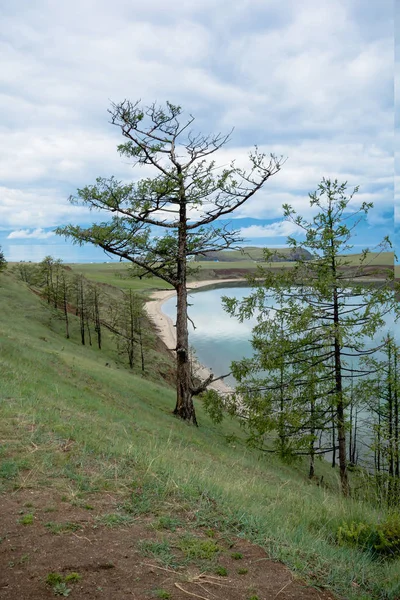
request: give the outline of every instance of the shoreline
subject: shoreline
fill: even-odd
[[[148,316],[153,323],[159,337],[165,344],[170,352],[174,354],[176,343],[175,327],[172,319],[163,313],[162,308],[163,303],[176,295],[175,290],[159,290],[151,293],[150,298],[145,304],[145,308]],[[245,279],[221,279],[219,280],[209,280],[190,283],[188,286],[188,294],[192,290],[227,283],[242,283]],[[227,394],[231,393],[235,390],[221,379],[210,384],[209,387],[222,394]],[[195,359],[194,362],[196,376],[202,379],[206,379],[213,371]]]

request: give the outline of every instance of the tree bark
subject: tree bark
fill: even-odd
[[[334,327],[335,335],[334,346],[335,368],[335,381],[336,403],[337,428],[338,436],[339,466],[342,492],[344,496],[350,496],[350,491],[347,470],[346,447],[345,407],[343,395],[342,381],[341,354],[339,331],[340,324],[339,320],[338,299],[336,286],[334,289]]]
[[[333,293],[332,297],[333,303],[333,319],[334,341],[334,361],[335,383],[336,414],[338,442],[339,466],[342,492],[344,496],[350,496],[350,491],[347,469],[346,444],[345,405],[344,399],[342,380],[342,362],[340,327],[341,323],[339,313],[339,300],[337,283],[338,271],[337,273],[336,252],[333,235],[333,221],[331,200],[329,200],[329,206],[328,215],[330,232],[331,262],[331,271],[333,286]]]
[[[315,399],[313,395],[311,395],[310,402],[310,434],[311,438],[310,447],[310,453],[309,474],[309,478],[312,479],[315,473],[315,414]],[[312,394],[314,393],[312,389]]]
[[[197,421],[193,401],[193,391],[190,360],[188,335],[187,314],[187,272],[186,267],[187,245],[187,228],[186,201],[183,186],[181,188],[179,220],[178,243],[177,276],[177,285],[175,286],[177,297],[176,343],[177,377],[177,399],[175,408],[173,413],[183,419],[192,423],[197,426]]]
[[[178,416],[196,425],[197,423],[192,395],[192,382],[189,353],[187,318],[187,295],[186,286],[181,284],[177,288],[177,320],[176,325],[177,345],[176,349],[177,357],[177,399],[176,406],[173,412]]]
[[[70,336],[69,331],[69,326],[68,309],[67,288],[67,283],[65,278],[64,276],[63,283],[63,305],[64,313],[66,328],[66,337],[68,340]]]
[[[95,327],[95,331],[97,335],[97,339],[98,347],[101,351],[101,344],[102,340],[101,335],[101,326],[100,315],[99,304],[98,291],[96,286],[94,289],[94,305]]]

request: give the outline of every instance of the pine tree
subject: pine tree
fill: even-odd
[[[98,178],[95,184],[79,189],[72,201],[109,214],[111,220],[93,225],[86,229],[73,225],[60,228],[57,232],[81,244],[89,242],[135,265],[138,275],[148,274],[160,278],[171,285],[177,293],[176,348],[177,399],[174,414],[197,425],[193,397],[203,392],[215,377],[211,376],[200,383],[192,381],[188,334],[187,295],[188,259],[208,252],[230,248],[241,239],[238,233],[216,221],[231,214],[253,196],[281,167],[282,161],[272,155],[268,158],[256,148],[249,156],[249,169],[245,171],[233,162],[229,165],[218,166],[212,156],[229,141],[229,135],[203,135],[192,131],[193,117],[184,118],[180,107],[167,102],[165,108],[153,104],[147,107],[125,101],[111,106],[111,122],[119,128],[126,141],[117,148],[120,154],[134,165],[151,166],[151,176],[134,183],[123,183],[113,178]]]
[[[321,389],[316,398],[325,397],[327,405],[321,407],[322,422],[330,412],[337,437],[340,475],[343,495],[350,493],[347,470],[347,411],[350,401],[350,381],[355,377],[368,376],[369,369],[358,362],[360,358],[374,353],[381,345],[366,345],[366,338],[372,338],[385,323],[384,317],[396,304],[390,282],[394,272],[388,272],[378,285],[371,287],[363,279],[367,271],[371,274],[368,249],[362,252],[356,266],[344,256],[352,247],[349,242],[361,219],[366,216],[373,204],[364,203],[357,209],[353,209],[353,197],[358,188],[346,196],[346,184],[323,179],[316,192],[310,195],[310,205],[316,215],[309,221],[297,214],[290,206],[284,205],[285,218],[296,225],[306,238],[300,242],[292,237],[288,237],[288,244],[298,257],[293,269],[277,274],[260,266],[253,284],[256,290],[241,303],[227,300],[228,311],[242,319],[258,312],[259,327],[255,331],[258,343],[268,358],[281,348],[282,360],[288,361],[290,386],[305,386],[308,375],[312,372],[315,385]],[[294,340],[288,344],[271,335],[268,324],[272,310],[276,312],[281,305],[280,313],[284,314],[285,326]],[[301,257],[302,248],[312,254],[312,261]],[[381,252],[389,246],[390,241],[386,238],[380,247]],[[259,368],[268,370],[268,360],[259,363]],[[291,402],[297,396],[290,394]],[[266,374],[260,380],[265,382]]]

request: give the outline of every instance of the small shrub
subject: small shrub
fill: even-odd
[[[210,538],[214,538],[216,534],[214,529],[207,529],[205,532],[206,536]]]
[[[246,568],[239,568],[237,571],[238,574],[240,575],[244,575],[248,573],[248,569]]]
[[[66,583],[62,582],[58,583],[53,586],[53,590],[55,595],[67,597],[71,593],[71,589],[67,587]]]
[[[348,545],[361,548],[363,550],[371,552],[373,555],[391,557],[396,557],[400,555],[400,517],[395,515],[390,517],[385,521],[376,525],[372,525],[360,522],[343,523],[339,528],[337,534],[337,541],[339,545]]]
[[[46,584],[53,586],[55,585],[63,582],[63,577],[60,573],[56,572],[52,572],[47,575],[46,580]]]
[[[64,581],[67,582],[76,582],[82,579],[81,575],[76,572],[71,572],[71,573],[65,576]]]
[[[190,537],[185,538],[181,539],[178,545],[187,558],[192,559],[202,559],[209,560],[213,558],[220,550],[220,549],[216,542],[212,541],[211,539],[207,540],[203,540],[198,538]]]
[[[219,575],[220,576],[227,576],[228,574],[228,572],[226,568],[222,566],[218,565],[215,570],[215,574]]]
[[[77,572],[72,572],[64,577],[60,573],[56,572],[52,572],[47,575],[46,580],[46,584],[52,587],[53,591],[56,596],[62,596],[67,597],[71,593],[72,589],[67,587],[67,583],[75,583],[81,579],[81,577]]]
[[[23,515],[19,520],[19,523],[23,525],[29,525],[33,524],[34,520],[34,515],[32,514],[25,514],[27,515]]]
[[[369,541],[372,535],[372,529],[370,525],[360,522],[358,523],[352,522],[350,523],[344,523],[339,528],[337,534],[337,540],[339,545],[348,545],[363,548],[369,546]]]
[[[10,480],[16,478],[19,472],[19,468],[17,463],[13,460],[9,460],[7,461],[3,461],[1,465],[0,466],[0,478],[7,479],[5,480]]]
[[[239,552],[235,552],[231,554],[231,558],[235,560],[239,560],[243,558],[243,555]]]
[[[388,555],[395,557],[400,555],[400,516],[392,516],[382,523],[377,525],[376,529],[377,535],[375,542],[374,548],[379,554]]]

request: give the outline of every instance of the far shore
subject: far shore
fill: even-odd
[[[145,307],[149,317],[155,325],[158,335],[172,353],[174,353],[176,345],[176,334],[174,322],[168,316],[163,313],[162,308],[163,303],[172,297],[176,294],[175,290],[160,290],[153,292],[150,296],[150,300],[146,302]],[[192,282],[188,284],[188,294],[192,290],[202,288],[218,286],[222,284],[231,284],[235,283],[242,284],[247,280],[241,279],[220,279],[216,280],[211,280]],[[223,394],[228,394],[234,392],[233,388],[229,386],[222,379],[211,383],[209,387]],[[212,371],[208,368],[195,360],[195,371],[197,376],[201,379],[206,379]],[[214,374],[217,377],[221,374]]]

